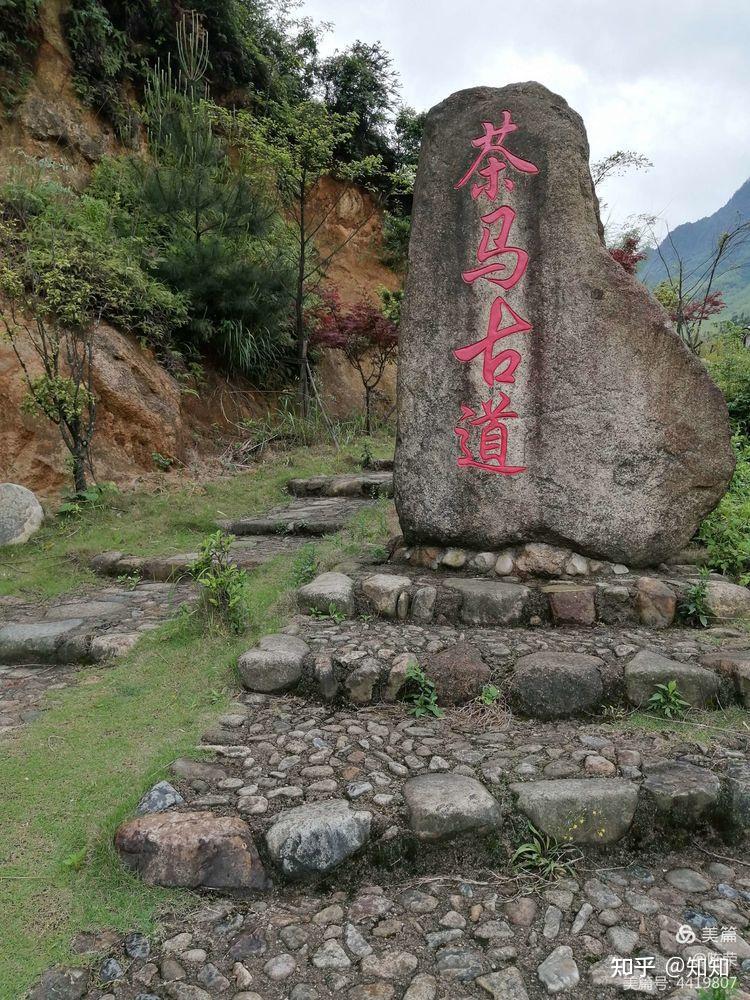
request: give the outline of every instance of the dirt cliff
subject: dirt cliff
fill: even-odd
[[[277,394],[237,379],[231,381],[209,366],[198,394],[190,393],[132,338],[103,324],[96,335],[95,389],[99,402],[93,452],[98,477],[125,486],[157,476],[154,455],[172,460],[170,475],[196,476],[220,466],[219,458],[243,418],[260,415],[276,404]],[[21,154],[64,165],[68,182],[83,187],[94,162],[119,148],[111,129],[79,102],[72,85],[72,66],[60,23],[66,0],[43,0],[40,15],[42,35],[31,81],[13,119],[0,121],[0,180]],[[326,219],[320,231],[320,249],[324,255],[343,245],[330,264],[326,280],[338,289],[344,303],[377,297],[379,287],[397,288],[400,279],[381,263],[382,216],[367,192],[343,188],[339,182],[326,178],[314,196],[313,215]],[[10,345],[0,341],[0,404],[4,416],[0,428],[0,480],[16,481],[46,496],[68,487],[67,456],[56,429],[42,419],[19,411],[25,387]],[[330,415],[341,419],[362,411],[363,393],[358,377],[337,352],[325,352],[318,365],[323,400]],[[393,411],[395,372],[386,373],[379,410],[384,417]]]

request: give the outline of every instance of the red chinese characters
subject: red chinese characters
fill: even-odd
[[[483,402],[478,409],[461,403],[462,415],[455,430],[460,448],[459,467],[472,467],[499,474],[512,475],[525,471],[525,466],[508,464],[507,457],[509,435],[507,421],[519,416],[509,408],[511,398],[501,391],[498,398]],[[497,383],[512,384],[522,359],[518,345],[510,346],[505,343],[506,338],[530,332],[532,325],[514,310],[503,296],[498,296],[491,305],[486,335],[481,339],[454,350],[455,357],[466,364],[481,356],[483,380],[493,390]],[[462,272],[463,281],[471,285],[482,279],[499,286],[506,292],[515,287],[525,275],[529,260],[528,253],[523,249],[509,244],[510,232],[517,215],[510,205],[501,205],[481,217],[483,231],[476,253],[477,266]],[[484,182],[474,182],[470,191],[472,200],[484,196],[493,201],[497,198],[501,174],[505,191],[514,190],[514,181],[503,174],[508,166],[527,174],[538,174],[538,167],[509,151],[504,144],[507,136],[518,129],[509,111],[504,110],[499,128],[488,122],[482,122],[483,134],[471,141],[480,152],[467,172],[454,187],[460,190],[477,174]],[[472,440],[478,433],[478,441],[472,449]]]

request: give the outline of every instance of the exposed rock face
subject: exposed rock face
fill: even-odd
[[[683,547],[728,485],[734,464],[725,403],[701,365],[683,346],[661,309],[640,284],[610,257],[602,242],[598,207],[588,168],[588,145],[582,120],[562,99],[534,82],[499,89],[479,88],[458,92],[431,110],[427,120],[415,192],[409,270],[401,331],[398,383],[399,425],[395,472],[396,503],[406,541],[493,550],[516,542],[544,541],[630,565],[656,564]],[[489,417],[482,406],[504,402],[506,415]],[[502,128],[506,111],[517,128]]]
[[[28,540],[40,527],[44,519],[44,514],[42,508],[33,492],[20,485],[11,483],[2,483],[0,487],[0,546],[21,544]]]
[[[136,870],[147,883],[171,887],[222,889],[244,891],[266,888],[267,880],[248,826],[240,818],[216,816],[209,812],[167,812],[142,816],[124,823],[118,829],[115,836],[115,845],[125,865]]]

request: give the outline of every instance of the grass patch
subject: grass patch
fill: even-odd
[[[53,518],[25,545],[0,548],[0,596],[13,595],[44,599],[75,591],[97,579],[87,565],[95,554],[109,550],[119,550],[129,555],[154,556],[195,550],[206,535],[214,530],[217,519],[256,514],[288,499],[283,486],[293,477],[354,470],[362,448],[357,442],[347,446],[302,448],[279,454],[262,462],[253,470],[207,483],[150,492],[117,493],[100,508],[88,510],[76,518]],[[378,454],[392,454],[392,441],[380,439],[375,447]]]
[[[636,711],[617,723],[613,724],[613,729],[620,732],[638,730],[675,736],[675,741],[694,740],[709,744],[719,740],[726,734],[734,732],[746,737],[750,735],[750,723],[747,710],[737,706],[720,710],[692,710],[681,720],[661,718],[645,711]]]
[[[239,638],[204,633],[197,616],[185,615],[146,635],[123,661],[112,667],[83,669],[76,685],[48,695],[46,712],[0,749],[0,786],[3,798],[0,843],[0,1000],[17,1000],[49,965],[86,961],[70,953],[70,941],[77,932],[105,928],[154,932],[161,914],[189,907],[194,902],[191,893],[149,888],[122,868],[111,844],[116,826],[132,811],[140,796],[167,771],[169,763],[179,755],[192,755],[203,729],[227,704],[236,685],[234,667],[237,656],[259,636],[277,628],[289,610],[295,578],[295,562],[283,556],[250,574],[248,592],[251,631]],[[321,455],[306,454],[303,464],[266,464],[272,486],[250,475],[192,494],[189,489],[168,497],[128,497],[132,510],[147,510],[155,533],[155,504],[163,505],[168,539],[193,543],[205,526],[201,518],[214,519],[217,505],[237,504],[227,514],[261,508],[287,478],[312,469],[321,472]],[[389,529],[387,503],[381,503],[359,514],[350,528],[315,545],[321,569],[366,550],[376,554],[383,550]],[[15,582],[32,580],[49,594],[59,583],[63,569],[70,575],[64,542],[54,536],[54,523],[46,532],[50,555],[45,569],[36,571],[23,555],[16,565]],[[72,544],[89,545],[92,538],[114,548],[102,525],[83,523]],[[167,548],[162,539],[148,539],[149,527],[120,527],[129,544]]]

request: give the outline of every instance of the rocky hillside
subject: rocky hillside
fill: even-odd
[[[170,475],[185,476],[188,469],[205,475],[217,462],[241,420],[265,413],[277,403],[278,393],[240,379],[230,379],[208,364],[200,391],[175,379],[158,363],[152,352],[115,328],[102,323],[96,339],[95,386],[100,406],[93,452],[98,477],[125,485],[156,475],[155,455],[171,460]],[[0,181],[6,178],[13,165],[27,157],[60,165],[67,183],[82,189],[93,166],[105,155],[124,151],[109,124],[82,105],[73,88],[73,67],[60,22],[66,7],[64,0],[45,0],[40,9],[41,39],[34,62],[32,78],[14,115],[0,121]],[[334,206],[320,233],[320,248],[323,252],[342,243],[358,230],[331,264],[326,279],[337,288],[345,304],[377,296],[379,287],[398,288],[399,277],[381,263],[382,217],[367,193],[351,190],[342,197],[335,181],[325,180],[315,195],[315,209],[323,214]],[[0,480],[16,481],[44,494],[57,493],[69,481],[64,449],[54,428],[40,418],[19,412],[25,389],[10,345],[0,340],[0,405],[5,416],[0,434]],[[359,379],[336,352],[325,352],[319,363],[323,395],[331,415],[340,419],[362,411],[362,392]],[[392,371],[383,383],[382,412],[391,410],[395,379]]]

